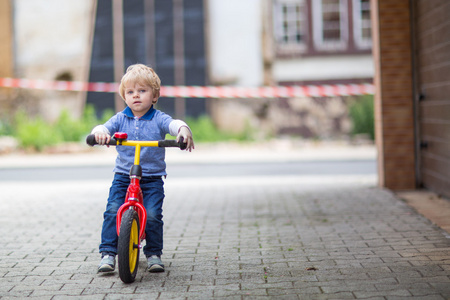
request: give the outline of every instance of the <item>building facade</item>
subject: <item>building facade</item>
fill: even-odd
[[[247,1],[231,0],[227,1],[209,0],[209,26],[208,46],[210,50],[209,71],[211,82],[217,84],[244,86],[352,84],[373,82],[374,66],[371,51],[371,27],[370,2],[363,0],[256,0]],[[229,130],[241,131],[250,126],[264,130],[268,136],[281,134],[301,136],[308,138],[338,138],[350,134],[351,126],[347,109],[350,99],[341,97],[313,98],[304,97],[300,99],[295,98],[271,100],[271,99],[219,101],[214,102],[211,113],[220,127]]]
[[[253,0],[247,1],[231,0],[227,1],[209,0],[208,5],[209,26],[208,47],[210,51],[209,72],[213,82],[249,86],[284,84],[351,83],[372,82],[374,71],[371,49],[371,33],[370,4],[368,0]]]
[[[38,0],[34,1],[24,0],[0,0],[0,11],[1,17],[0,36],[2,37],[0,73],[1,77],[23,78],[29,80],[38,80],[53,81],[57,80],[86,81],[88,72],[88,64],[90,53],[90,41],[93,3],[89,0],[72,1],[66,0]],[[0,91],[0,105],[2,112],[21,109],[33,115],[37,114],[48,120],[55,120],[64,109],[70,111],[75,116],[80,116],[84,107],[85,93],[76,91],[64,92],[34,89],[9,89],[9,91]]]
[[[273,75],[275,82],[286,84],[347,83],[372,82],[373,76],[373,64],[371,52],[372,43],[371,34],[370,5],[369,0],[328,0],[324,1],[302,0],[274,0],[272,6],[273,33],[274,39]]]

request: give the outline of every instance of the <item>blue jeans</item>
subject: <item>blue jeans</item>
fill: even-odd
[[[163,201],[165,196],[163,187],[164,183],[161,177],[142,177],[140,184],[143,194],[143,200],[147,213],[147,220],[145,232],[146,234],[146,244],[142,250],[147,257],[153,255],[161,255],[163,247],[163,232],[162,209]],[[116,228],[116,217],[118,209],[124,202],[128,186],[130,183],[130,179],[128,175],[116,173],[110,189],[109,196],[104,217],[101,236],[101,242],[99,249],[99,253],[117,254],[117,250],[118,238]]]

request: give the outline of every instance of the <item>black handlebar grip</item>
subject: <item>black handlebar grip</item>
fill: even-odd
[[[187,147],[187,143],[184,143],[184,138],[182,137],[180,137],[179,144],[179,146],[181,150],[185,150]]]
[[[161,147],[177,147],[181,149],[182,150],[186,149],[187,145],[188,144],[183,143],[183,139],[181,136],[180,142],[178,142],[175,140],[164,140],[158,141],[158,146]]]
[[[87,136],[86,139],[86,143],[90,146],[92,147],[93,146],[97,144],[96,140],[95,139],[95,135],[93,134],[91,134]]]
[[[177,141],[175,140],[161,140],[159,141],[158,142],[158,147],[179,147],[179,145]]]
[[[86,137],[86,143],[90,146],[98,145],[98,144],[95,139],[95,135],[93,134],[91,134]],[[106,145],[111,145],[116,146],[117,144],[117,140],[113,137],[111,137],[110,142]]]

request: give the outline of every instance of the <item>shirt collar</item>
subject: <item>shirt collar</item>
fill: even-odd
[[[140,118],[141,119],[147,120],[151,120],[155,114],[156,111],[153,106],[152,106],[147,113]],[[127,106],[123,111],[124,114],[128,117],[133,118],[135,117],[131,109]]]

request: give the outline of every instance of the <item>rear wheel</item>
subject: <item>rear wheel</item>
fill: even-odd
[[[128,209],[123,215],[122,217],[118,242],[118,253],[119,275],[121,279],[124,283],[130,283],[134,281],[137,273],[139,258],[140,249],[139,248],[139,220],[137,212],[133,209]]]

